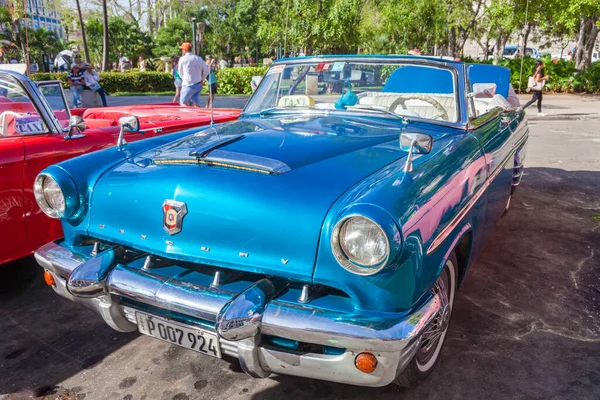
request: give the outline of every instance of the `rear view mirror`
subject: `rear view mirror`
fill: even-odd
[[[68,140],[82,138],[86,136],[80,133],[86,129],[86,124],[84,120],[81,116],[71,116],[69,120],[69,129],[68,134],[63,138]]]
[[[119,118],[120,131],[117,143],[117,147],[121,147],[127,144],[124,137],[124,133],[131,132],[140,132],[140,126],[139,119],[135,116],[126,116]]]
[[[413,171],[413,154],[428,154],[431,150],[433,142],[432,136],[426,134],[414,133],[402,133],[400,137],[400,149],[409,153],[404,168],[404,172],[408,173]]]
[[[124,132],[138,132],[140,127],[139,126],[139,119],[135,116],[127,116],[119,118],[119,124]]]
[[[430,152],[433,144],[433,139],[430,135],[417,133],[403,133],[400,137],[400,144],[401,150],[408,152],[411,151],[415,154],[426,154]]]

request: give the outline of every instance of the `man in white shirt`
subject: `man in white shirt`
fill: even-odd
[[[200,108],[199,100],[203,85],[209,74],[209,68],[202,58],[192,53],[192,46],[190,42],[185,42],[179,47],[182,51],[183,55],[179,60],[178,65],[178,72],[182,81],[180,105],[187,106],[194,105]]]

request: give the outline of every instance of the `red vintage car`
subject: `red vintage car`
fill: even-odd
[[[139,132],[124,133],[124,139],[130,142],[208,124],[211,120],[210,110],[168,104],[94,108],[69,110],[60,82],[53,81],[34,83],[24,76],[15,72],[0,70],[0,264],[28,256],[43,244],[62,237],[62,229],[58,220],[48,218],[39,208],[35,200],[33,191],[34,179],[40,171],[49,165],[83,154],[115,145],[121,131],[119,118],[135,115],[139,121]],[[238,118],[240,109],[214,109],[214,122],[224,122]]]

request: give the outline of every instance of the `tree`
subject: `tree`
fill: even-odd
[[[192,30],[190,22],[180,18],[175,18],[167,21],[166,27],[161,27],[157,32],[154,42],[156,46],[153,51],[154,55],[159,56],[166,56],[170,57],[180,53],[179,46],[183,41],[192,41]]]
[[[103,41],[102,64],[102,71],[107,71],[110,69],[109,62],[109,47],[108,49],[109,36],[108,27],[109,29],[108,20],[107,0],[102,0],[103,24]]]
[[[75,0],[76,5],[78,14],[79,24],[81,30],[82,44],[83,45],[85,61],[90,64],[90,58],[88,46],[86,38],[85,30],[85,26],[81,10],[80,2],[79,0]]]
[[[34,62],[41,66],[43,65],[43,54],[56,54],[62,50],[64,43],[62,43],[55,33],[44,28],[41,28],[37,30],[30,30],[28,35],[29,39],[29,52],[30,62]]]

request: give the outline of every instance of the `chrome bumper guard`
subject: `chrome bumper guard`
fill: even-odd
[[[201,286],[182,280],[158,276],[144,269],[130,268],[114,261],[123,249],[113,247],[100,252],[92,252],[91,258],[75,253],[57,243],[51,242],[37,250],[34,257],[42,267],[53,274],[56,283],[54,289],[59,295],[83,305],[100,314],[109,326],[118,331],[129,332],[137,330],[135,314],[136,309],[128,301],[209,322],[221,338],[221,345],[224,353],[238,358],[244,371],[253,377],[262,378],[278,373],[364,386],[384,386],[392,382],[413,357],[419,346],[421,334],[438,313],[441,306],[439,298],[435,296],[410,315],[372,318],[369,314],[343,313],[312,307],[308,304],[279,301],[276,296],[288,286],[287,280],[279,278],[262,278],[239,293],[233,293],[214,287]],[[339,355],[299,352],[271,346],[261,341],[263,334],[305,343],[346,349]],[[353,362],[359,352],[371,352],[379,360],[375,371],[369,374],[359,371]]]

